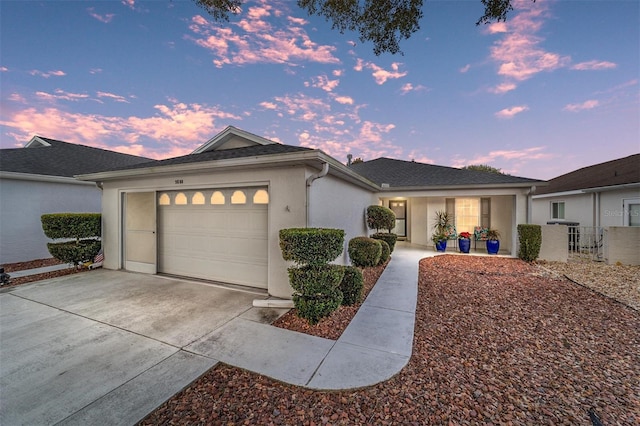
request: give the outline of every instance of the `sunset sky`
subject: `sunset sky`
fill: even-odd
[[[636,0],[610,1],[517,1],[506,23],[475,26],[483,11],[480,0],[450,1],[425,0],[422,29],[400,45],[404,54],[374,56],[372,43],[361,44],[356,33],[341,34],[322,18],[310,17],[292,1],[246,1],[242,13],[225,24],[216,22],[189,0],[60,1],[0,1],[0,148],[20,147],[36,135],[159,159],[187,154],[230,125],[282,143],[318,148],[344,163],[348,154],[368,160],[383,156],[456,167],[485,163],[514,175],[546,180],[585,166],[640,152],[640,3]]]

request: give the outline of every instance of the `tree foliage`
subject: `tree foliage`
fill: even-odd
[[[482,164],[478,164],[480,165],[471,165],[463,167],[462,169],[479,171],[492,173],[501,174],[503,174],[502,173],[501,169],[497,168],[488,165]]]
[[[310,15],[322,16],[331,23],[332,29],[336,29],[343,33],[348,30],[358,32],[361,43],[372,42],[374,54],[390,53],[392,54],[401,53],[400,46],[401,40],[410,38],[411,35],[420,29],[420,21],[423,17],[423,0],[297,0],[298,6]],[[244,0],[194,0],[196,4],[203,8],[217,21],[228,21],[230,13],[236,15],[241,13]],[[480,0],[484,7],[484,12],[475,25],[486,24],[495,21],[505,21],[509,12],[513,10],[512,0]]]

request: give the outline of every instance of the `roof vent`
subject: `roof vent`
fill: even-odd
[[[382,183],[381,186],[383,188],[389,188],[390,186],[390,184],[388,183]]]

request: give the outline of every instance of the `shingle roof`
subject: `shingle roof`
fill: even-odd
[[[76,144],[61,141],[42,137],[37,137],[51,146],[33,146],[25,148],[5,149],[0,149],[0,171],[30,174],[66,177],[72,177],[79,174],[98,172],[135,164],[152,161],[147,158]]]
[[[379,158],[377,159],[350,165],[351,169],[364,177],[380,185],[384,183],[388,184],[392,187],[421,187],[444,186],[491,185],[512,184],[521,184],[525,185],[540,182],[539,180],[488,172],[469,170],[387,158]]]
[[[119,170],[138,169],[148,167],[155,167],[202,162],[259,156],[281,154],[294,152],[311,151],[313,149],[297,146],[285,145],[277,143],[266,145],[261,145],[246,147],[209,151],[161,160],[154,161],[150,163],[141,163],[113,170]]]
[[[592,188],[611,186],[635,183],[640,183],[640,154],[635,154],[630,156],[582,168],[549,180],[549,186],[537,189],[536,195]]]

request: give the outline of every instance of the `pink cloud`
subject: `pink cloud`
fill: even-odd
[[[498,66],[498,74],[511,81],[523,81],[531,78],[541,72],[548,72],[568,66],[571,61],[569,56],[547,51],[542,46],[544,38],[536,35],[540,30],[548,13],[548,6],[543,2],[515,1],[514,6],[518,13],[512,17],[509,21],[491,25],[488,33],[501,34],[501,38],[494,43],[490,50],[490,57]],[[500,90],[493,93],[505,93]]]
[[[97,74],[102,73],[103,70],[100,68],[93,68],[89,70],[89,73],[92,74]]]
[[[96,13],[94,8],[92,7],[87,9],[88,12],[90,16],[94,18],[103,23],[110,23],[115,16],[115,14],[111,13],[103,15]]]
[[[10,70],[6,67],[2,66],[1,68],[0,66],[0,72],[7,72]]]
[[[348,96],[336,96],[335,99],[335,101],[341,104],[345,104],[350,105],[354,104],[354,100],[350,97]]]
[[[508,119],[513,117],[516,115],[526,111],[529,109],[527,105],[524,105],[520,106],[516,106],[509,108],[504,109],[495,113],[496,117]]]
[[[108,98],[113,100],[117,102],[128,103],[130,102],[123,96],[107,92],[98,91],[96,94],[99,98]]]
[[[489,92],[499,94],[505,93],[516,89],[517,87],[516,83],[510,82],[507,82],[499,84],[493,88],[489,88]]]
[[[421,85],[413,86],[413,84],[411,83],[406,83],[401,87],[400,91],[402,95],[404,95],[410,92],[424,91],[428,91],[428,87]]]
[[[122,0],[122,4],[129,7],[130,9],[134,10],[135,8],[135,0]]]
[[[332,92],[339,84],[339,79],[334,80],[330,80],[326,75],[321,75],[316,77],[312,77],[312,81],[310,85],[311,87],[320,88],[328,92]]]
[[[386,70],[372,63],[367,63],[366,66],[374,72],[372,74],[377,84],[380,85],[384,84],[388,79],[396,79],[401,78],[407,75],[407,72],[402,72],[398,71],[400,63],[391,63],[391,71]]]
[[[460,74],[461,73],[465,73],[469,71],[471,67],[471,65],[470,64],[466,64],[465,66],[459,69]]]
[[[332,54],[337,48],[329,45],[320,45],[312,41],[303,26],[309,24],[306,20],[287,16],[282,28],[275,30],[269,20],[288,15],[263,1],[262,5],[250,7],[244,17],[232,26],[228,26],[224,28],[212,25],[201,16],[197,15],[192,18],[189,28],[193,34],[184,37],[210,51],[215,57],[213,62],[216,67],[222,67],[226,65],[238,65],[264,63],[281,63],[291,65],[296,65],[301,62],[334,63],[341,61]]]
[[[190,152],[214,134],[216,130],[218,121],[240,120],[241,118],[218,108],[197,104],[186,104],[173,100],[168,105],[160,104],[155,106],[156,114],[148,117],[121,117],[67,112],[54,106],[41,109],[33,107],[3,113],[0,125],[10,128],[17,141],[27,140],[35,134],[46,135],[63,140],[101,147],[120,146],[123,140],[132,152],[155,158],[165,158],[177,152],[185,153]],[[137,145],[142,145],[146,147],[143,154]]]
[[[612,69],[617,67],[617,64],[612,62],[591,60],[593,61],[590,61],[579,63],[572,66],[571,69],[578,70],[599,70]]]
[[[67,74],[63,71],[59,70],[54,70],[45,72],[37,70],[32,70],[28,73],[34,76],[38,76],[46,78],[53,76],[59,77],[64,76]]]
[[[583,110],[587,110],[595,108],[599,106],[599,101],[597,100],[588,100],[586,101],[581,103],[573,104],[569,104],[564,107],[563,110],[571,112],[578,112]]]
[[[510,162],[513,169],[517,170],[517,164],[532,160],[547,160],[555,156],[546,152],[546,147],[542,146],[538,146],[516,150],[501,150],[491,151],[486,154],[480,154],[468,159],[457,158],[450,164],[454,167],[462,167],[470,165],[485,164],[492,165],[498,162]],[[503,172],[509,172],[501,166],[496,167],[503,169]]]
[[[73,93],[64,91],[61,89],[56,89],[53,94],[45,92],[39,91],[35,93],[36,97],[37,97],[43,100],[50,101],[66,100],[67,101],[76,101],[89,99],[89,95],[85,93]]]

